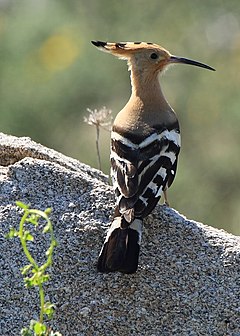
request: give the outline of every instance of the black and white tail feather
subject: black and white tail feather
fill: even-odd
[[[175,177],[177,166],[177,160],[180,149],[180,134],[178,121],[166,128],[158,127],[147,136],[137,136],[133,134],[122,135],[120,130],[113,126],[111,138],[111,172],[113,184],[117,201],[117,206],[112,224],[108,232],[103,246],[99,256],[97,267],[99,271],[104,272],[119,271],[125,273],[133,273],[137,271],[142,229],[143,219],[154,209],[162,194],[172,183]]]
[[[140,245],[142,233],[142,219],[135,219],[129,226],[125,226],[123,222],[125,221],[123,217],[119,216],[115,217],[109,230],[108,231],[105,241],[99,256],[98,263],[97,267],[100,272],[106,272],[119,271],[123,273],[133,273],[137,270]]]

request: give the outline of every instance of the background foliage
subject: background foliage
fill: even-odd
[[[34,140],[78,159],[93,166],[97,166],[97,158],[95,148],[95,129],[84,123],[83,118],[87,108],[93,109],[105,106],[113,111],[114,116],[121,109],[129,98],[130,90],[129,75],[126,64],[108,55],[99,52],[90,44],[90,40],[95,39],[113,41],[144,41],[155,42],[164,46],[174,54],[191,58],[207,63],[218,70],[214,73],[188,66],[178,65],[168,71],[161,80],[166,97],[178,114],[182,130],[182,147],[177,178],[169,193],[171,205],[189,217],[226,230],[236,234],[240,234],[240,209],[239,205],[240,191],[240,157],[239,153],[240,135],[240,71],[240,9],[239,0],[220,1],[164,0],[152,0],[148,2],[141,0],[104,0],[100,1],[92,0],[0,0],[0,131],[19,136],[29,136]],[[104,172],[109,173],[109,132],[101,131],[101,147]]]

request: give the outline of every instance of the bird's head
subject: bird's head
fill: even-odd
[[[92,41],[93,45],[94,45],[101,50],[109,53],[118,57],[119,58],[127,60],[129,65],[130,69],[134,69],[140,71],[147,71],[151,73],[158,73],[164,70],[169,64],[179,63],[192,65],[208,69],[214,71],[216,70],[205,64],[189,59],[172,55],[165,49],[157,44],[141,42],[125,42],[113,43],[98,41]]]

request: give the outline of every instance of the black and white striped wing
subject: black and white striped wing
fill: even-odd
[[[180,149],[180,132],[178,127],[171,129],[164,129],[153,133],[136,143],[129,139],[131,136],[127,138],[115,131],[112,132],[111,162],[112,166],[111,172],[114,190],[117,197],[117,203],[119,207],[119,211],[123,214],[132,209],[135,217],[144,218],[153,210],[160,198],[163,191],[171,185],[175,177],[177,166],[177,160]]]

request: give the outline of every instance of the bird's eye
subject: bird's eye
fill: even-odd
[[[157,59],[158,57],[159,56],[155,53],[152,53],[150,56],[151,59]]]

